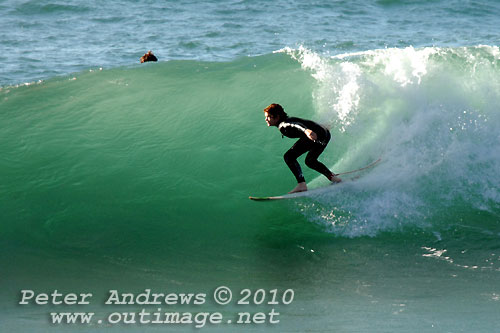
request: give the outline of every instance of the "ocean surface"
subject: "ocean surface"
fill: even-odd
[[[265,1],[110,1],[0,0],[0,332],[276,331],[281,332],[500,332],[500,2],[495,0]],[[378,166],[344,178],[344,182],[295,200],[253,203],[247,196],[282,195],[296,185],[281,156],[294,142],[266,126],[262,110],[271,103],[280,103],[290,115],[307,118],[331,127],[332,140],[320,159],[336,173],[360,168],[381,157]],[[95,313],[90,323],[55,323],[53,313]],[[306,167],[300,158],[310,189],[327,185],[325,178]],[[49,296],[53,294],[92,293],[89,304]],[[230,304],[219,304],[214,294],[222,286],[233,291]],[[190,292],[204,300],[199,304],[182,304],[174,299]],[[166,312],[189,313],[181,323],[164,322]],[[139,58],[151,49],[160,61],[140,65]],[[134,295],[124,304],[110,300],[113,291]],[[203,313],[220,313],[222,322],[203,323]],[[256,316],[250,321],[236,322],[241,311]],[[140,322],[139,312],[149,312],[154,322]],[[153,303],[151,294],[174,295]]]

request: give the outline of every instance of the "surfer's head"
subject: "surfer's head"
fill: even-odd
[[[140,60],[141,63],[152,61],[156,62],[157,61],[158,61],[157,57],[151,52],[153,51],[149,51],[141,57]]]
[[[283,120],[287,118],[287,115],[282,106],[278,104],[273,103],[264,109],[266,123],[270,126],[276,126]]]

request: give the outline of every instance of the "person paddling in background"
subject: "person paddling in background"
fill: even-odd
[[[156,56],[151,52],[153,51],[149,51],[143,55],[140,59],[140,62],[143,63],[153,61],[153,62],[157,62],[158,60]]]
[[[297,162],[297,158],[307,152],[308,153],[305,159],[305,164],[310,168],[322,174],[332,182],[337,183],[342,181],[322,163],[318,161],[318,157],[325,149],[331,137],[328,129],[312,121],[295,117],[289,117],[285,112],[281,105],[273,103],[264,109],[265,119],[268,126],[277,126],[283,137],[284,136],[291,138],[300,138],[284,155],[284,160],[292,172],[296,179],[298,184],[290,193],[307,191],[307,185],[299,163]]]

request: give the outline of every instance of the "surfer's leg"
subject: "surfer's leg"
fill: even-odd
[[[296,188],[289,192],[290,193],[305,191],[307,191],[306,183],[300,165],[297,161],[297,158],[306,152],[309,148],[307,144],[307,139],[299,139],[284,155],[284,159],[286,163],[292,172],[296,179],[298,184]]]
[[[322,163],[318,161],[319,155],[323,152],[326,147],[326,145],[315,144],[314,146],[307,155],[305,160],[305,164],[310,168],[322,174],[332,182],[341,182],[341,179],[339,178],[332,172]]]
[[[322,163],[318,161],[318,158],[320,154],[324,151],[325,146],[318,145],[314,145],[316,146],[312,149],[310,151],[307,155],[305,159],[305,164],[310,168],[324,175],[329,179],[333,173]]]

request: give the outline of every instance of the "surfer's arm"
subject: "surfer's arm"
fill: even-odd
[[[297,122],[282,122],[279,126],[280,130],[289,131],[299,131],[305,134],[305,136],[309,139],[313,141],[317,141],[317,134],[313,131],[305,126],[304,124]]]

